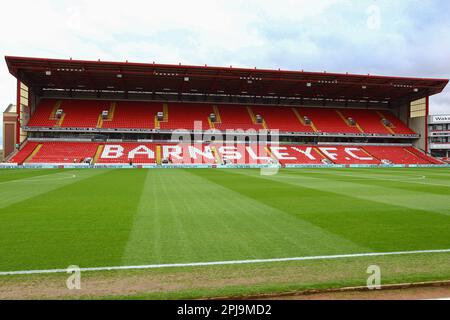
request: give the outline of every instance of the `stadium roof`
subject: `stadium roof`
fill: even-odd
[[[370,75],[342,74],[335,73],[253,69],[222,67],[175,65],[121,62],[91,61],[17,57],[6,56],[6,61],[11,74],[30,87],[40,89],[61,89],[136,92],[154,92],[223,95],[269,96],[315,98],[322,99],[382,101],[394,101],[402,99],[413,100],[440,93],[448,83],[449,79],[434,79],[380,76]]]

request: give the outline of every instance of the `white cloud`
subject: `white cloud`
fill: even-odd
[[[302,69],[314,71],[327,71],[417,76],[424,77],[448,77],[450,70],[448,59],[450,48],[450,38],[445,36],[450,28],[450,22],[444,14],[450,7],[446,1],[432,1],[424,4],[420,1],[356,0],[258,0],[238,1],[230,0],[160,1],[130,0],[126,1],[88,0],[72,1],[64,0],[26,0],[5,2],[0,13],[0,56],[15,55],[61,58],[144,61],[149,62],[244,66],[251,67]],[[15,82],[2,61],[0,65],[0,109],[15,100]],[[380,9],[380,29],[367,28],[368,8],[376,4]],[[448,89],[445,94],[432,99],[432,111],[446,112],[450,94]]]

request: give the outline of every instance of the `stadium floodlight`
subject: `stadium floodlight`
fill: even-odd
[[[117,78],[122,78],[124,76],[121,74],[117,74]]]
[[[184,77],[184,81],[187,82],[191,81],[190,80],[190,78],[188,77]]]
[[[418,88],[414,88],[414,92],[419,92],[419,89]]]
[[[51,76],[52,74],[53,73],[49,70],[48,69],[45,73],[47,76]]]
[[[309,82],[305,85],[308,87],[312,87],[312,83]]]

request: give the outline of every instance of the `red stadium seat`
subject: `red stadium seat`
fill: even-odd
[[[173,130],[178,129],[194,130],[194,122],[200,122],[202,130],[207,130],[211,129],[208,119],[211,113],[215,113],[214,112],[213,106],[208,104],[191,104],[170,103],[168,106],[168,122],[161,122],[160,127],[162,129],[169,129]]]
[[[379,111],[379,113],[380,117],[384,117],[385,118],[392,123],[393,127],[392,129],[395,135],[396,134],[404,134],[408,135],[415,134],[412,130],[408,128],[405,124],[392,113],[388,111]]]
[[[215,128],[221,130],[227,130],[229,129],[234,130],[239,129],[243,130],[247,130],[251,129],[258,130],[264,129],[264,126],[261,124],[255,123],[251,115],[252,109],[248,109],[248,107],[240,105],[218,105],[218,109],[220,113],[221,122],[215,124]]]
[[[23,147],[16,155],[11,158],[9,162],[14,163],[21,164],[30,156],[37,146],[39,144],[36,142],[27,142]]]
[[[268,129],[283,132],[309,132],[348,134],[406,134],[411,135],[415,133],[389,111],[357,109],[341,109],[302,107],[226,105],[220,105],[193,103],[165,103],[120,101],[112,103],[108,101],[68,100],[57,101],[45,99],[39,105],[29,121],[28,126],[36,127],[89,128],[122,129],[156,129],[167,130],[182,129],[193,130],[195,121],[200,123],[202,130],[216,129],[221,130],[234,129],[253,130]],[[63,109],[65,116],[59,121],[53,117],[57,107]],[[158,112],[164,112],[164,120],[156,122],[155,117]],[[110,111],[107,119],[100,121],[101,113],[106,110]],[[387,128],[382,122],[383,117],[392,123],[392,128]],[[209,117],[212,113],[216,114],[216,122],[210,121]],[[305,124],[304,117],[309,118],[313,125]],[[262,124],[256,121],[257,114],[262,117]],[[354,119],[354,124],[349,123],[348,118]]]
[[[362,148],[375,157],[380,160],[387,160],[394,164],[433,164],[428,160],[426,160],[416,155],[412,152],[410,147],[392,146],[366,146]]]
[[[354,109],[350,108],[290,107],[263,105],[257,106],[202,103],[179,103],[85,100],[65,100],[43,99],[37,107],[28,124],[32,127],[89,128],[106,129],[147,129],[172,130],[179,129],[226,130],[230,129],[255,130],[265,129],[296,133],[341,134],[356,135],[365,134],[396,135],[415,134],[412,130],[393,114],[385,110]],[[91,157],[99,164],[126,164],[132,162],[138,164],[158,164],[165,160],[172,164],[220,164],[225,162],[232,164],[264,164],[278,162],[284,165],[295,164],[342,164],[347,165],[358,164],[375,165],[387,162],[395,164],[441,164],[441,162],[412,147],[384,146],[319,145],[274,145],[262,148],[253,144],[240,144],[224,145],[216,143],[191,146],[187,144],[122,142],[105,144],[78,142],[29,142],[9,161],[15,163],[77,163]],[[56,109],[63,109],[63,117],[56,119]],[[388,126],[382,122],[384,118],[392,124]],[[102,112],[107,110],[109,115],[102,117]],[[159,112],[163,114],[163,118],[156,117]],[[194,122],[199,122],[200,127],[195,127]],[[214,114],[215,119],[210,119],[210,114]]]
[[[53,111],[58,101],[52,100],[45,99],[41,101],[36,110],[28,122],[28,126],[33,127],[52,127],[56,125],[56,119],[51,119]]]
[[[64,118],[60,125],[61,127],[66,128],[96,128],[100,114],[105,110],[109,110],[111,102],[103,101],[74,100],[64,100],[61,105],[64,112]]]
[[[98,147],[97,143],[68,142],[67,142],[47,142],[38,144],[43,145],[36,154],[27,161],[27,163],[68,163],[81,163],[84,159],[89,158],[94,158],[96,152]]]
[[[344,121],[336,110],[332,109],[310,108],[298,108],[299,112],[302,116],[307,116],[313,123],[319,132],[334,133],[352,134],[356,134],[361,133],[357,127],[353,127],[349,125]]]
[[[406,149],[410,152],[414,154],[418,157],[433,164],[443,164],[443,162],[432,157],[427,155],[421,151],[413,147],[407,147]]]
[[[103,121],[102,128],[125,129],[155,129],[155,117],[157,113],[163,111],[163,103],[135,102],[125,102],[121,101],[116,103],[113,113],[110,119]]]
[[[377,134],[392,134],[382,123],[381,118],[376,111],[372,110],[358,109],[346,109],[341,111],[345,118],[349,118],[349,117],[355,120],[360,127],[364,133]]]
[[[266,123],[268,128],[272,130],[276,129],[282,132],[312,132],[313,130],[311,126],[303,125],[297,117],[293,108],[289,107],[262,106],[256,106],[251,108],[253,109],[255,114],[260,114],[263,118]]]

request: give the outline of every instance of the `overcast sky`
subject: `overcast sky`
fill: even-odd
[[[56,0],[21,0],[2,3],[0,14],[0,56],[9,55],[60,58],[115,60],[121,61],[195,64],[204,65],[290,69],[294,70],[339,72],[443,78],[450,78],[450,0],[244,0],[240,1],[228,0],[155,1],[151,0],[80,0],[76,1]],[[0,111],[15,100],[15,82],[2,59],[0,63]],[[431,100],[431,113],[450,113],[450,87],[445,92]]]

